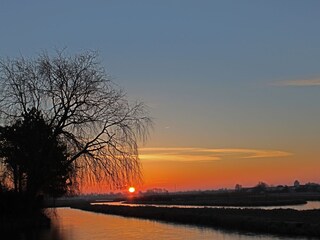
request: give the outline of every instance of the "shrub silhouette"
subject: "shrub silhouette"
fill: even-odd
[[[72,175],[74,171],[73,166],[68,163],[67,159],[68,155],[66,146],[53,135],[53,130],[44,120],[40,112],[33,108],[25,114],[11,126],[2,127],[0,130],[1,154],[6,169],[6,171],[13,183],[13,188],[15,192],[26,194],[32,200],[40,194],[44,194],[56,197],[62,195],[67,192],[69,186],[72,181]]]

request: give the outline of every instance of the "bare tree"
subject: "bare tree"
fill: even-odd
[[[22,57],[15,59],[7,59],[0,61],[0,115],[2,125],[17,120],[32,109],[41,112],[47,124],[53,131],[53,135],[66,145],[69,153],[68,164],[73,166],[77,171],[79,179],[96,180],[106,180],[112,187],[120,187],[140,177],[140,167],[138,151],[138,141],[146,139],[150,127],[152,123],[145,105],[141,102],[130,103],[125,92],[115,85],[109,78],[99,61],[96,53],[88,52],[73,56],[67,56],[59,50],[53,58],[46,53],[40,54],[34,59],[27,59]]]

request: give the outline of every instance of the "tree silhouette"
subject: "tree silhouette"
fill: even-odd
[[[257,185],[253,188],[254,192],[260,193],[265,192],[267,191],[268,185],[267,183],[263,182],[260,181]]]
[[[0,128],[0,155],[8,175],[9,185],[11,180],[15,192],[21,193],[25,193],[32,199],[36,197],[38,193],[49,195],[56,197],[66,193],[69,187],[71,187],[72,177],[74,170],[67,160],[68,156],[66,146],[53,136],[53,131],[46,123],[40,113],[36,109],[31,109],[27,114],[23,115],[22,119],[17,120],[13,125]]]
[[[8,59],[0,61],[0,122],[8,126],[2,128],[5,144],[1,151],[7,151],[7,158],[3,158],[2,165],[4,177],[10,178],[11,173],[15,189],[30,188],[34,187],[38,190],[47,191],[63,182],[72,181],[69,175],[71,171],[74,179],[83,179],[91,181],[104,180],[114,187],[120,187],[140,178],[140,166],[138,154],[138,141],[146,139],[149,128],[152,124],[145,106],[142,102],[130,103],[124,91],[120,89],[109,79],[95,53],[88,52],[73,56],[67,56],[62,52],[58,52],[52,57],[46,53],[40,54],[34,59],[26,59],[22,57],[17,59]],[[59,169],[59,173],[54,173],[57,178],[53,181],[53,185],[38,186],[47,175],[51,168],[43,166],[45,162],[53,164],[55,169]],[[15,151],[23,138],[26,142],[21,144],[32,150]],[[50,145],[48,152],[46,144],[41,145],[45,138],[52,139],[45,142]],[[25,154],[29,151],[36,155],[26,157]],[[36,150],[43,149],[40,158]],[[29,143],[26,137],[29,133],[31,138]],[[42,167],[46,171],[39,171]],[[10,169],[10,175],[6,169]],[[16,133],[14,129],[19,129]],[[25,171],[29,171],[25,176]]]

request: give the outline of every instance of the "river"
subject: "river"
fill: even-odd
[[[196,240],[200,239],[205,240],[252,240],[256,239],[261,240],[297,240],[297,238],[279,237],[251,234],[241,234],[234,232],[223,231],[210,228],[203,228],[191,226],[165,223],[154,221],[131,218],[95,213],[75,209],[65,208],[57,208],[54,212],[52,211],[53,226],[50,230],[42,232],[37,238],[33,238],[31,239],[44,240],[88,240],[92,239],[97,240],[124,240],[128,239],[133,240],[162,240],[166,239],[171,240]]]

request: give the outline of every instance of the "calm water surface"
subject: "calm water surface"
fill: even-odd
[[[204,206],[184,205],[171,205],[143,204],[132,204],[121,202],[102,202],[90,203],[93,205],[106,205],[125,206],[129,206],[133,207],[142,206],[166,207],[191,208],[205,208],[203,207],[210,208],[238,208],[242,209],[246,208],[263,209],[269,210],[274,209],[281,209],[279,208],[286,209],[305,210],[320,209],[320,201],[308,201],[306,204],[292,205],[277,206],[273,206],[261,207],[262,206],[254,207],[247,207],[221,206]]]
[[[55,212],[54,222],[53,220],[54,227],[48,232],[43,234],[39,240],[88,240],[92,239],[97,240],[119,240],[123,239],[138,240],[151,240],[149,239],[158,240],[208,240],[252,240],[256,239],[263,240],[286,240],[293,239],[297,240],[296,238],[278,237],[259,235],[248,235],[222,231],[208,228],[202,228],[184,225],[168,224],[155,221],[144,220],[89,212],[67,208],[58,208]]]

